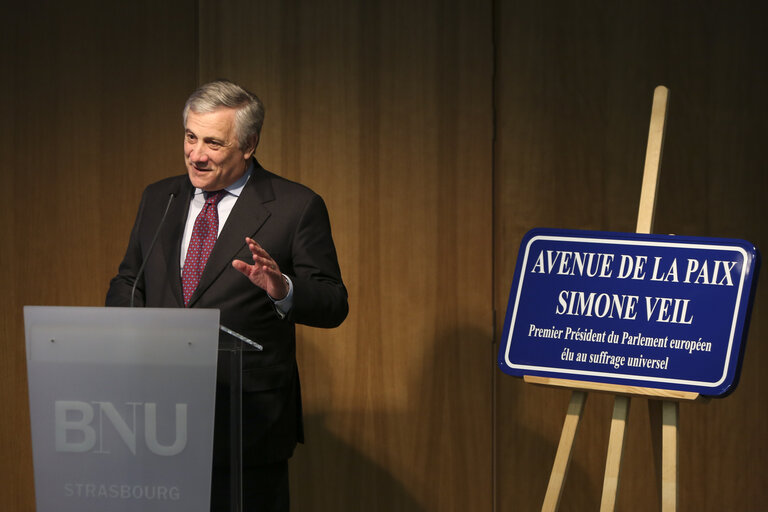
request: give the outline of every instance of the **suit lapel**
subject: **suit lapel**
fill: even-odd
[[[193,306],[223,271],[229,267],[236,254],[245,246],[245,237],[253,237],[270,215],[269,210],[263,204],[274,200],[274,193],[266,173],[256,161],[250,178],[243,189],[220,234],[209,257],[197,288],[190,299],[189,306]]]

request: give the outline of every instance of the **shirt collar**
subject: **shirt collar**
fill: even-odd
[[[251,175],[254,168],[253,160],[249,160],[249,162],[245,172],[238,180],[224,189],[230,194],[238,198],[241,193],[244,187]],[[197,196],[203,194],[203,190],[199,188],[195,188],[194,195]]]

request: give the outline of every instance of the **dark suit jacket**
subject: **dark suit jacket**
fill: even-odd
[[[295,322],[318,327],[335,327],[343,321],[348,311],[347,293],[341,279],[327,211],[323,199],[308,188],[265,171],[254,159],[254,170],[236,203],[216,242],[189,307],[220,309],[220,323],[264,345],[264,352],[246,352],[243,361],[243,437],[245,465],[257,465],[290,457],[297,441],[303,441],[299,384],[295,355]],[[137,285],[135,305],[150,307],[183,307],[180,267],[180,248],[189,205],[194,188],[186,175],[166,179],[147,187],[144,192],[125,256],[107,294],[106,306],[129,306],[132,286],[140,266],[147,258],[145,270]],[[279,317],[270,298],[230,265],[234,259],[254,262],[244,240],[246,236],[253,238],[267,251],[293,283],[293,308],[284,320]],[[221,388],[217,392],[217,437],[214,459],[222,451],[220,426],[225,396]],[[176,194],[151,255],[147,253],[171,193]]]

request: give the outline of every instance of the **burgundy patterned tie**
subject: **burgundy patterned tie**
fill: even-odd
[[[195,220],[191,238],[186,256],[182,274],[183,297],[186,307],[198,284],[206,264],[217,238],[219,223],[217,205],[227,192],[224,190],[211,192],[204,192],[206,196],[205,204]]]

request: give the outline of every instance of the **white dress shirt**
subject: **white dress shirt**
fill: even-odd
[[[252,173],[253,165],[251,162],[244,175],[234,183],[224,189],[227,192],[218,203],[218,217],[219,221],[217,237],[220,233],[245,186]],[[181,246],[180,263],[181,271],[183,276],[183,268],[189,244],[191,239],[195,221],[202,210],[205,203],[204,193],[203,189],[195,188],[194,194],[190,203]],[[291,279],[284,275],[289,287],[288,295],[280,301],[270,297],[275,304],[278,313],[283,317],[289,312],[292,306],[293,286]]]

